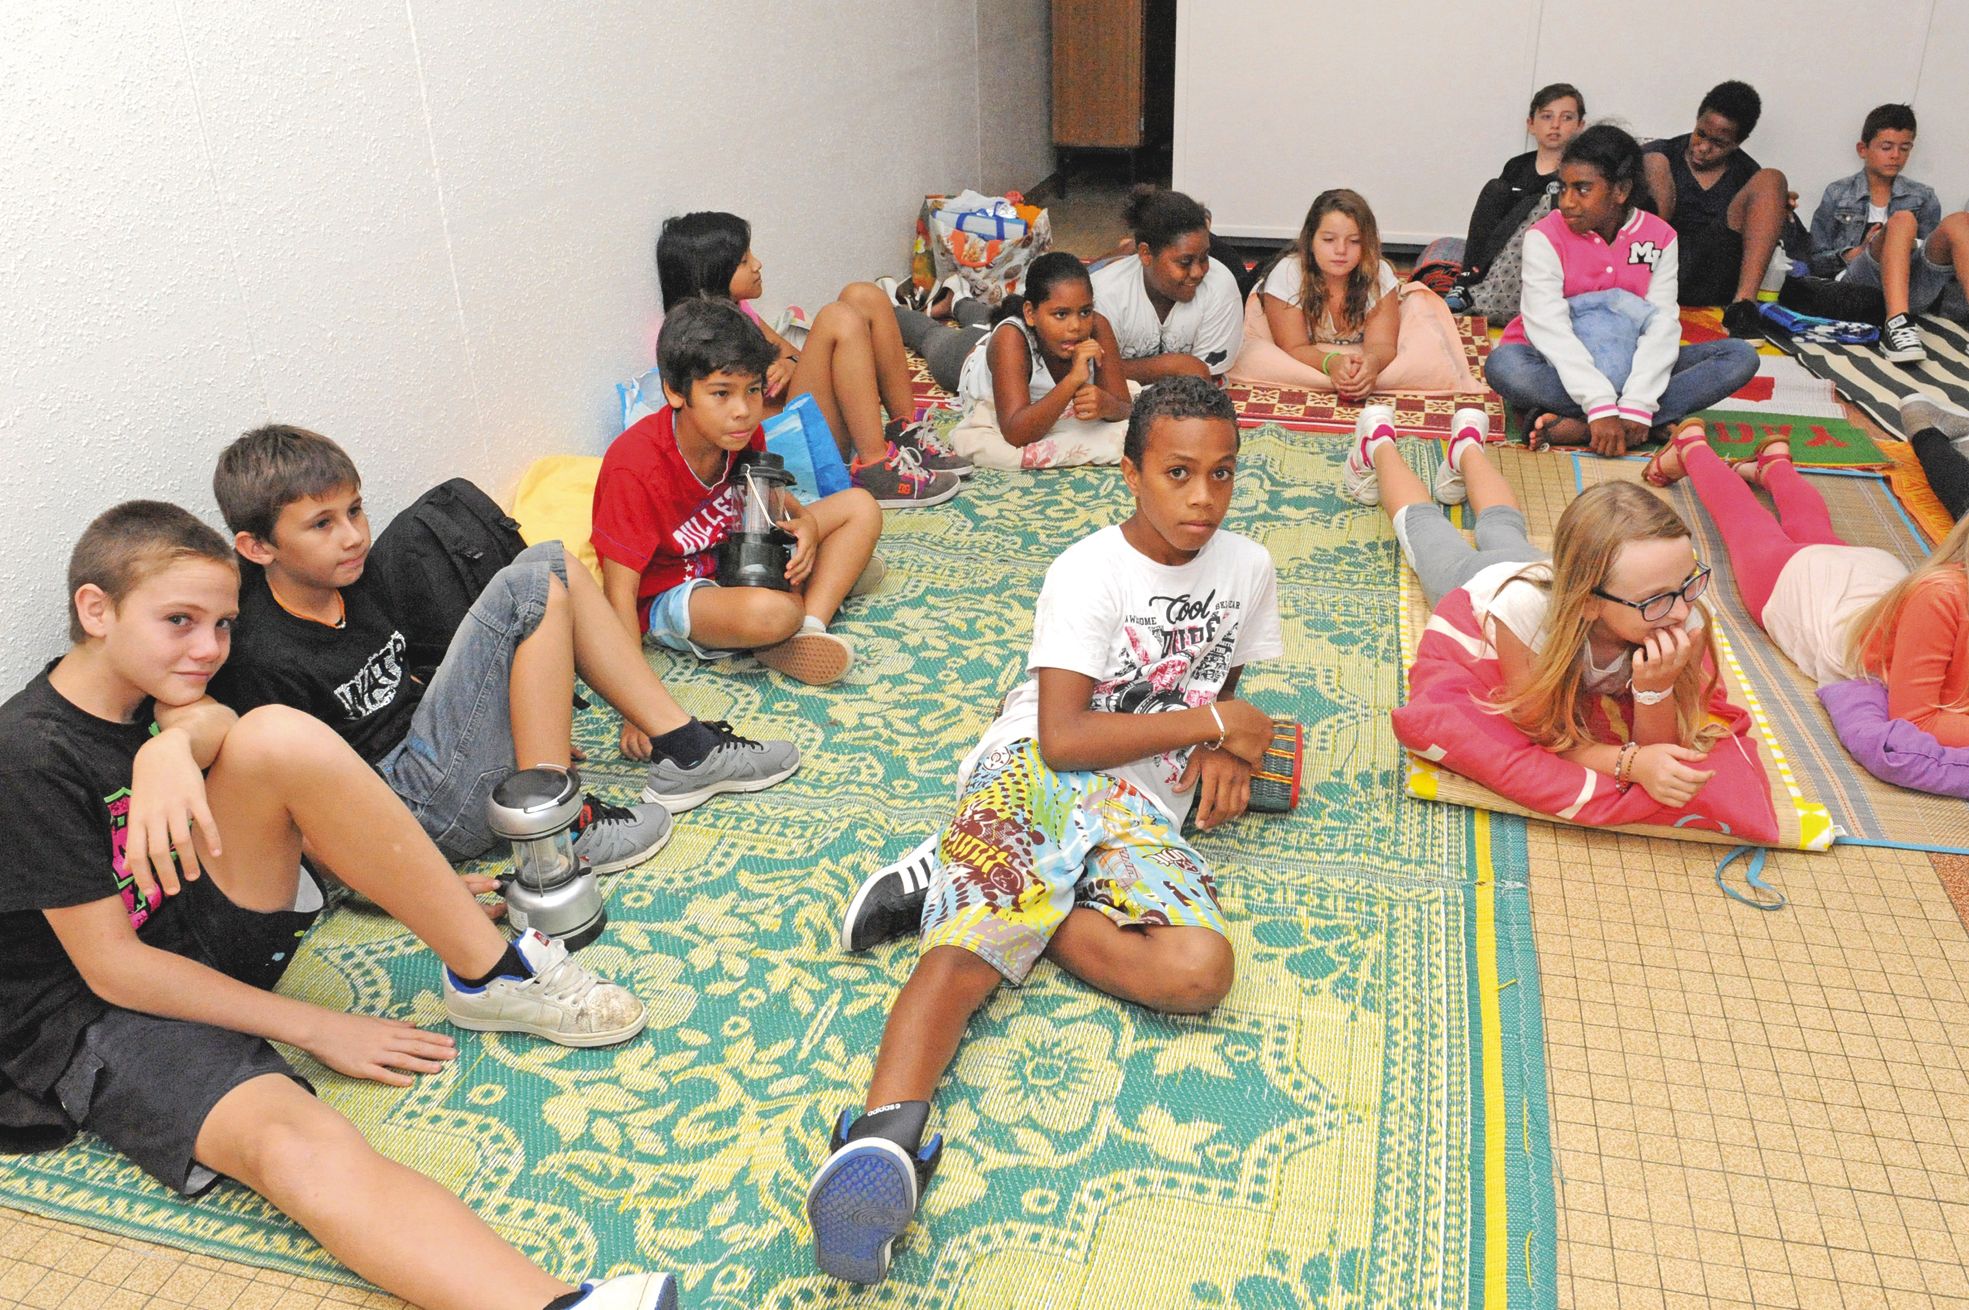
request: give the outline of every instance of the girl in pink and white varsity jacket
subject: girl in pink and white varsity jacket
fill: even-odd
[[[1561,159],[1558,207],[1525,233],[1521,309],[1486,362],[1487,381],[1508,403],[1526,412],[1530,446],[1587,445],[1602,456],[1623,456],[1630,447],[1667,434],[1676,422],[1731,395],[1757,373],[1755,347],[1734,337],[1680,348],[1676,231],[1651,211],[1640,147],[1630,135],[1613,125],[1595,125],[1573,139]]]

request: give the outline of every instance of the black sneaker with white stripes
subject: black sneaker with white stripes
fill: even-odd
[[[844,915],[839,936],[842,950],[855,953],[918,930],[930,882],[936,867],[941,831],[933,834],[898,861],[871,874],[857,890]]]

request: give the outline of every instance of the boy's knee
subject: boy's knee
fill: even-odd
[[[846,511],[845,521],[865,527],[873,525],[879,533],[883,518],[883,510],[872,494],[864,488],[856,486],[837,493]]]
[[[1746,188],[1754,188],[1761,192],[1774,193],[1780,200],[1787,197],[1789,188],[1786,176],[1781,170],[1770,167],[1763,167],[1753,174],[1746,184]]]
[[[1167,948],[1158,972],[1163,983],[1164,993],[1158,1009],[1171,1013],[1200,1014],[1214,1008],[1228,995],[1235,978],[1234,955],[1228,940],[1215,931],[1205,928],[1163,930]]]
[[[1902,210],[1889,215],[1883,230],[1890,236],[1897,236],[1911,234],[1918,230],[1918,217],[1914,210]],[[1949,220],[1944,219],[1944,224]]]
[[[285,763],[313,759],[325,752],[350,749],[328,724],[303,711],[283,705],[265,705],[247,711],[226,735],[222,750],[229,764],[250,766],[257,772],[277,769]]]
[[[291,1081],[288,1090],[276,1095],[254,1095],[250,1117],[241,1112],[231,1115],[235,1120],[249,1117],[252,1121],[207,1126],[219,1130],[213,1154],[219,1157],[209,1163],[261,1194],[290,1194],[297,1189],[316,1185],[332,1172],[334,1164],[372,1149],[346,1117]],[[222,1114],[228,1110],[226,1098],[215,1109]],[[201,1133],[201,1146],[208,1142],[205,1133]]]
[[[762,646],[775,644],[793,635],[801,625],[805,613],[798,598],[794,594],[758,587],[721,589],[721,599],[726,607],[728,622],[743,635],[748,646]]]
[[[913,970],[912,981],[920,980],[918,985],[929,987],[941,996],[968,997],[974,1006],[982,1003],[997,987],[1002,979],[997,969],[982,957],[963,947],[945,945],[934,947],[922,955]]]

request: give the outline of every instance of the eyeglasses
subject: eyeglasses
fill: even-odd
[[[1636,609],[1643,620],[1652,622],[1665,618],[1672,612],[1676,599],[1692,604],[1706,592],[1711,576],[1711,568],[1699,562],[1694,570],[1680,587],[1651,596],[1639,601],[1631,601],[1613,595],[1598,587],[1592,588],[1592,594],[1602,599]]]

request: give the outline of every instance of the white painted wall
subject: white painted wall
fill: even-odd
[[[1858,169],[1852,146],[1867,109],[1887,101],[1911,101],[1922,126],[1909,173],[1937,189],[1946,209],[1960,208],[1969,196],[1969,94],[1961,74],[1969,64],[1969,6],[1944,0],[1877,0],[1858,9],[1848,0],[1646,0],[1494,0],[1476,5],[1440,0],[1382,0],[1368,7],[1340,0],[1194,0],[1179,7],[1174,182],[1212,207],[1216,227],[1228,235],[1290,239],[1316,193],[1331,186],[1353,186],[1373,204],[1384,240],[1413,244],[1463,232],[1475,194],[1505,158],[1529,147],[1521,131],[1527,103],[1536,87],[1559,80],[1581,87],[1592,119],[1614,118],[1642,137],[1688,133],[1703,92],[1728,77],[1748,80],[1762,95],[1764,116],[1746,148],[1759,163],[1785,170],[1806,221],[1828,181]],[[1358,94],[1317,89],[1359,67],[1376,90]]]
[[[307,6],[167,0],[82,5],[63,0],[10,0],[0,7],[0,445],[9,463],[0,487],[0,696],[62,648],[66,554],[88,517],[136,495],[173,499],[217,521],[208,482],[215,453],[238,432],[274,419],[319,428],[351,449],[380,520],[430,484],[461,472],[503,496],[532,457],[605,443],[616,381],[647,368],[657,308],[651,245],[661,217],[690,208],[728,208],[753,220],[770,303],[822,304],[845,280],[905,270],[910,227],[925,190],[1030,186],[1051,171],[1047,0],[876,0],[824,5],[768,0],[621,0],[573,5],[515,0],[331,0]]]

